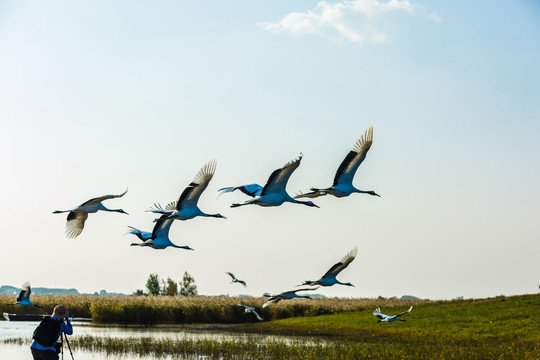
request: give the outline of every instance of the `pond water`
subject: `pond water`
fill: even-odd
[[[109,355],[99,352],[91,352],[79,350],[78,349],[73,351],[73,358],[76,360],[147,360],[155,360],[155,357],[151,357],[135,355]],[[30,351],[29,346],[23,346],[8,344],[0,344],[0,359],[5,360],[31,360],[32,356]],[[160,357],[159,360],[182,360],[203,359],[203,357],[193,357],[189,358],[177,357],[172,357]],[[64,360],[71,360],[72,358],[68,350],[63,354]],[[63,359],[61,355],[59,359]]]
[[[73,321],[74,335],[87,335],[120,338],[127,337],[145,337],[179,339],[191,338],[200,339],[211,339],[216,341],[249,338],[255,338],[259,341],[266,341],[277,339],[284,341],[294,341],[292,337],[263,336],[259,335],[231,333],[224,330],[219,331],[215,330],[195,327],[184,328],[174,327],[132,327],[92,325],[88,322],[79,322]],[[40,322],[0,321],[0,360],[26,360],[31,359],[29,347],[33,331]],[[109,360],[113,359],[126,360],[153,360],[153,357],[134,355],[108,355],[103,352],[90,352],[76,349],[73,353],[75,360]],[[28,345],[5,344],[1,341],[8,338],[29,338]],[[187,359],[182,357],[160,357],[159,359],[171,360],[176,359]],[[65,348],[64,359],[71,359],[69,351]],[[188,359],[204,359],[204,357],[191,357]]]
[[[138,327],[98,326],[93,326],[87,322],[72,322],[74,329],[74,335],[86,335],[115,337],[146,336],[165,338],[175,338],[189,335],[186,333],[173,329]],[[24,337],[30,339],[34,330],[39,322],[0,321],[0,358],[2,360],[27,360],[32,358],[28,345],[21,345],[1,343],[2,340],[9,338],[19,338]],[[141,356],[135,355],[110,355],[100,352],[90,352],[77,349],[73,352],[73,357],[78,360],[109,360],[113,359],[126,360],[153,360],[154,357]],[[68,349],[65,349],[64,355],[64,359],[72,359]],[[162,357],[159,359],[184,359],[179,357]],[[194,337],[199,336],[195,331],[190,335]],[[211,336],[208,334],[201,334],[200,337]]]

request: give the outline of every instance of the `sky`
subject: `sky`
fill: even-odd
[[[358,256],[337,278],[355,285],[320,288],[316,292],[331,297],[385,297],[409,295],[433,299],[467,298],[536,293],[540,282],[540,66],[540,5],[535,1],[405,1],[401,0],[283,1],[211,1],[91,1],[3,1],[0,5],[0,193],[2,226],[0,284],[18,286],[27,280],[35,287],[77,288],[80,292],[108,291],[130,293],[143,288],[150,273],[180,281],[185,271],[194,276],[200,295],[277,293],[292,289],[304,280],[316,280],[357,245]],[[374,143],[352,182],[360,189],[377,191],[381,198],[358,193],[342,199],[329,196],[313,199],[320,209],[290,203],[272,208],[253,206],[230,208],[231,203],[246,200],[244,194],[218,194],[219,187],[266,182],[271,172],[303,153],[302,163],[291,177],[287,189],[290,194],[331,185],[338,166],[360,136],[373,124]],[[224,214],[228,219],[198,218],[173,224],[169,238],[176,244],[195,248],[193,252],[169,248],[161,251],[129,245],[139,240],[126,233],[128,225],[150,232],[155,215],[146,211],[152,203],[175,201],[205,163],[216,158],[218,170],[198,203],[203,212]],[[72,209],[92,197],[122,193],[128,187],[125,197],[106,201],[104,206],[123,209],[130,214],[90,213],[82,234],[73,240],[64,237],[65,217],[51,211]],[[230,282],[226,270],[247,282],[247,289]]]

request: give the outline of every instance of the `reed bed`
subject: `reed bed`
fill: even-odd
[[[91,317],[90,310],[90,304],[98,298],[97,296],[69,295],[32,295],[31,299],[35,304],[44,306],[43,308],[39,308],[31,306],[24,306],[12,305],[16,300],[16,296],[10,295],[0,295],[0,311],[9,313],[24,314],[51,314],[54,307],[59,304],[65,305],[68,309],[70,316],[87,318]]]
[[[208,297],[204,296],[191,297],[173,296],[114,296],[110,297],[66,295],[62,296],[44,295],[33,296],[33,301],[37,304],[44,305],[43,309],[10,305],[15,301],[13,296],[0,295],[0,310],[22,314],[29,313],[50,313],[55,305],[62,304],[68,309],[70,316],[76,317],[91,318],[96,323],[108,323],[142,325],[167,324],[207,324],[216,323],[227,324],[248,323],[257,321],[252,314],[244,314],[244,309],[236,305],[240,303],[255,307],[264,319],[271,320],[295,317],[315,316],[370,309],[380,306],[385,307],[402,306],[426,302],[427,301],[391,299],[356,299],[342,298],[302,299],[288,300],[265,308],[261,308],[267,298]]]

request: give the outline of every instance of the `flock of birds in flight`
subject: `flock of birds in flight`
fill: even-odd
[[[252,198],[242,203],[232,203],[232,208],[248,205],[271,206],[279,206],[286,202],[305,205],[311,207],[319,207],[311,201],[297,200],[303,198],[315,198],[329,194],[339,198],[348,196],[354,193],[363,193],[375,196],[381,196],[373,191],[366,191],[358,189],[352,184],[355,173],[365,158],[373,140],[373,127],[370,126],[355,144],[337,169],[332,186],[325,188],[311,188],[309,192],[299,194],[293,197],[286,192],[286,185],[291,175],[300,165],[302,154],[282,167],[273,171],[265,185],[251,184],[218,189],[219,195],[237,190]],[[157,202],[148,211],[159,215],[151,232],[142,231],[134,227],[128,226],[128,233],[134,235],[143,242],[130,244],[160,250],[169,247],[194,250],[187,245],[181,246],[172,243],[169,237],[169,230],[175,220],[188,220],[200,216],[226,219],[224,215],[204,213],[197,205],[199,199],[213,177],[216,169],[216,161],[212,160],[203,166],[190,184],[184,190],[177,201],[172,202],[163,207]],[[335,277],[355,259],[358,250],[356,246],[340,261],[331,267],[320,279],[304,281],[300,286],[312,286],[284,292],[273,296],[265,294],[270,299],[263,304],[263,308],[283,300],[298,298],[309,298],[308,294],[299,296],[298,292],[313,291],[321,286],[326,287],[336,285],[355,286],[350,283],[342,283]],[[121,209],[109,209],[101,203],[106,200],[122,197],[127,193],[127,189],[120,195],[107,195],[91,199],[70,210],[55,210],[53,214],[68,213],[65,231],[67,238],[75,238],[82,233],[88,214],[103,211],[129,214]],[[35,305],[29,300],[30,290],[29,284],[25,283],[15,305]],[[385,322],[397,321],[398,317],[409,312],[412,308],[407,311],[394,316],[383,315],[378,308],[373,314]],[[253,307],[237,304],[245,308],[245,313],[254,313],[258,320],[263,320]],[[226,272],[232,279],[232,283],[238,283],[246,286],[245,281],[237,279],[232,273]]]

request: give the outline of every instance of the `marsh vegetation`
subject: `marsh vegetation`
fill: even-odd
[[[0,300],[0,310],[4,312],[31,313],[41,312],[49,313],[56,304],[63,304],[73,317],[91,318],[94,323],[134,324],[139,325],[172,324],[209,324],[213,323],[230,324],[252,322],[257,321],[253,316],[244,315],[244,309],[236,304],[241,303],[257,308],[262,317],[268,320],[282,319],[293,317],[306,317],[344,312],[370,310],[378,306],[386,307],[416,304],[426,302],[422,301],[391,299],[351,299],[341,298],[307,299],[283,302],[276,306],[272,306],[262,309],[262,304],[268,299],[264,298],[246,298],[224,297],[189,296],[114,296],[108,297],[67,295],[63,296],[39,295],[34,297],[35,302],[44,305],[43,309],[8,305],[13,303],[13,296],[1,295]]]
[[[119,337],[87,335],[70,337],[72,348],[90,351],[100,351],[109,354],[127,354],[152,356],[156,358],[171,356],[188,357],[204,355],[214,359],[355,359],[363,358],[380,359],[536,359],[540,358],[540,311],[540,296],[536,295],[446,301],[415,301],[412,312],[406,315],[406,322],[379,323],[372,313],[375,307],[379,307],[391,314],[406,310],[411,302],[400,300],[366,299],[316,299],[284,302],[267,308],[270,312],[263,314],[269,318],[275,316],[282,319],[260,323],[246,317],[236,304],[237,298],[198,298],[195,305],[195,299],[177,299],[173,304],[159,297],[145,299],[165,314],[168,307],[175,308],[183,301],[189,301],[183,307],[191,306],[199,310],[192,312],[189,319],[196,319],[195,314],[208,321],[218,318],[227,319],[224,325],[212,326],[213,332],[207,337],[189,337],[182,335],[167,338],[145,334],[141,336]],[[3,340],[20,344],[30,344],[28,337]],[[114,299],[102,299],[98,302],[91,302],[91,307],[108,305]],[[250,304],[260,307],[265,299],[251,299]],[[220,329],[227,334],[237,334],[237,337],[215,335],[215,331]],[[125,299],[130,309],[135,308],[134,299]],[[195,325],[172,325],[178,329],[185,329]],[[236,316],[224,314],[228,310]]]

